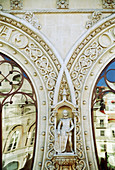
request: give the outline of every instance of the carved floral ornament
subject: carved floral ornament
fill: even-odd
[[[112,9],[114,9],[115,7],[115,0],[102,0],[103,6],[103,8]]]

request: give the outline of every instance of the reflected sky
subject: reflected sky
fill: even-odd
[[[112,83],[115,83],[115,61],[112,62],[109,66],[104,69],[104,71],[101,74],[100,76],[101,79],[99,80],[99,82],[97,83],[97,86],[104,86],[104,87],[107,87],[107,85],[103,76],[104,76],[106,70],[106,77],[108,81],[112,82]],[[114,69],[114,70],[113,70]],[[101,77],[102,77],[102,78]]]

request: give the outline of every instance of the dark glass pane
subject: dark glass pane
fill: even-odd
[[[93,92],[92,103],[92,108],[93,122],[94,132],[96,144],[96,149],[98,160],[99,166],[101,170],[105,170],[106,169],[111,170],[115,169],[115,60],[112,60],[102,72],[97,81]]]

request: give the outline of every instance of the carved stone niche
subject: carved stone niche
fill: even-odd
[[[55,136],[54,149],[56,154],[54,156],[54,163],[58,170],[59,169],[74,169],[71,167],[75,166],[75,161],[77,156],[76,149],[76,131],[77,113],[77,105],[74,104],[66,100],[66,92],[64,88],[63,96],[63,100],[56,104],[53,109],[54,115],[54,120]],[[66,168],[67,167],[69,168]]]

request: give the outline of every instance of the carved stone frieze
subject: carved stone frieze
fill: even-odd
[[[23,7],[23,0],[10,0],[10,6],[11,10],[21,10]]]
[[[57,0],[57,9],[68,9],[69,7],[69,0]]]
[[[92,15],[88,18],[90,18],[90,20],[86,22],[86,26],[84,26],[88,29],[91,27],[100,20],[102,19],[102,13],[99,11],[94,11]]]
[[[110,9],[115,9],[115,0],[102,0],[103,2],[102,1],[103,5],[103,9],[104,8],[107,9],[105,8]]]
[[[31,24],[38,29],[41,29],[41,25],[39,23],[38,18],[33,14],[35,13],[30,12],[26,12],[24,15],[23,19],[30,23]]]

